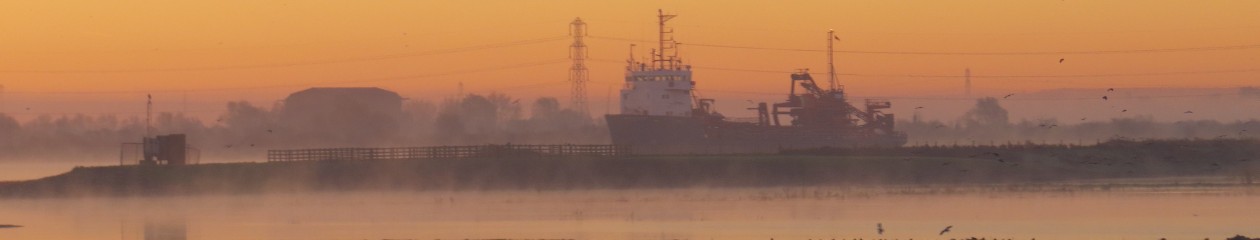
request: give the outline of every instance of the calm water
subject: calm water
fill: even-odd
[[[1,159],[6,161],[0,162],[0,181],[15,181],[36,179],[60,174],[68,172],[77,166],[94,166],[117,165],[117,162],[89,161],[17,161]]]
[[[18,224],[23,228],[0,229],[0,239],[146,239],[241,239],[463,239],[496,238],[652,239],[803,239],[886,238],[943,239],[975,236],[1026,239],[1187,239],[1220,238],[1240,234],[1260,237],[1260,195],[1227,193],[1166,193],[1102,192],[1070,194],[990,193],[959,195],[873,195],[823,188],[708,190],[704,189],[666,190],[499,192],[359,193],[149,198],[108,198],[41,200],[0,200],[0,224]],[[883,236],[877,235],[875,225],[881,222],[886,230]],[[952,231],[941,237],[937,232],[951,224]]]

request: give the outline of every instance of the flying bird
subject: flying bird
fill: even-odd
[[[1188,110],[1188,111],[1183,112],[1186,114],[1191,114],[1194,112]]]
[[[1060,58],[1062,59],[1059,59],[1059,63],[1063,63],[1065,59],[1064,58]]]
[[[920,106],[918,107],[914,108],[916,109],[922,109],[925,107]]]
[[[1116,89],[1112,88],[1108,88],[1107,90],[1108,92],[1112,92]]]
[[[882,223],[877,223],[877,232],[880,236],[881,235],[884,233],[884,228],[882,227]]]
[[[1007,98],[1011,97],[1012,96],[1016,94],[1011,93],[1013,94],[1009,94],[1003,97],[1004,99]]]
[[[1104,100],[1108,100],[1109,99],[1108,96],[1103,96],[1102,99]]]
[[[23,227],[19,225],[5,224],[0,224],[0,229],[7,228],[16,228]]]
[[[952,225],[950,226],[948,226],[944,228],[944,229],[940,231],[939,235],[942,235],[950,231],[952,227]]]
[[[1087,118],[1084,117],[1079,120],[1084,121],[1087,119]]]
[[[1127,109],[1124,109],[1120,112],[1127,112]]]

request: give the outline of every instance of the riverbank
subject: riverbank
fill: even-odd
[[[644,156],[608,158],[376,160],[370,161],[321,161],[246,163],[223,163],[181,166],[126,166],[78,167],[64,174],[33,180],[0,183],[0,197],[160,196],[164,195],[251,194],[271,192],[383,191],[570,190],[613,189],[780,187],[835,186],[898,186],[912,192],[928,190],[946,192],[970,189],[1016,191],[1054,191],[1105,190],[1115,188],[1230,188],[1248,185],[1232,171],[1188,168],[1172,169],[1139,165],[1131,167],[1101,167],[1090,164],[1065,164],[1061,161],[1014,160],[1008,162],[982,158],[853,156],[750,155],[714,156]],[[948,186],[971,186],[966,188],[953,188]]]

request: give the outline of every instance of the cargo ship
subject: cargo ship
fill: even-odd
[[[700,99],[693,93],[698,82],[693,80],[691,66],[684,63],[678,55],[678,44],[672,37],[673,30],[665,24],[675,16],[658,12],[659,28],[658,48],[652,50],[650,58],[643,61],[634,60],[633,52],[627,62],[624,85],[620,92],[620,114],[610,114],[605,116],[613,144],[629,146],[635,154],[700,154],[773,153],[787,149],[879,147],[892,147],[904,145],[907,141],[907,135],[894,129],[894,114],[880,112],[892,106],[890,101],[878,99],[867,99],[859,106],[848,101],[843,86],[835,84],[834,65],[832,65],[830,86],[820,86],[806,68],[790,73],[786,101],[770,104],[763,102],[750,109],[757,112],[757,121],[733,121],[715,110],[715,99]],[[833,33],[828,33],[829,56]]]

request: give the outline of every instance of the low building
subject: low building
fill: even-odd
[[[398,93],[375,87],[364,88],[311,88],[291,94],[285,99],[280,115],[280,120],[290,140],[303,145],[316,145],[348,147],[372,145],[396,139],[403,115],[402,106],[403,99]]]

